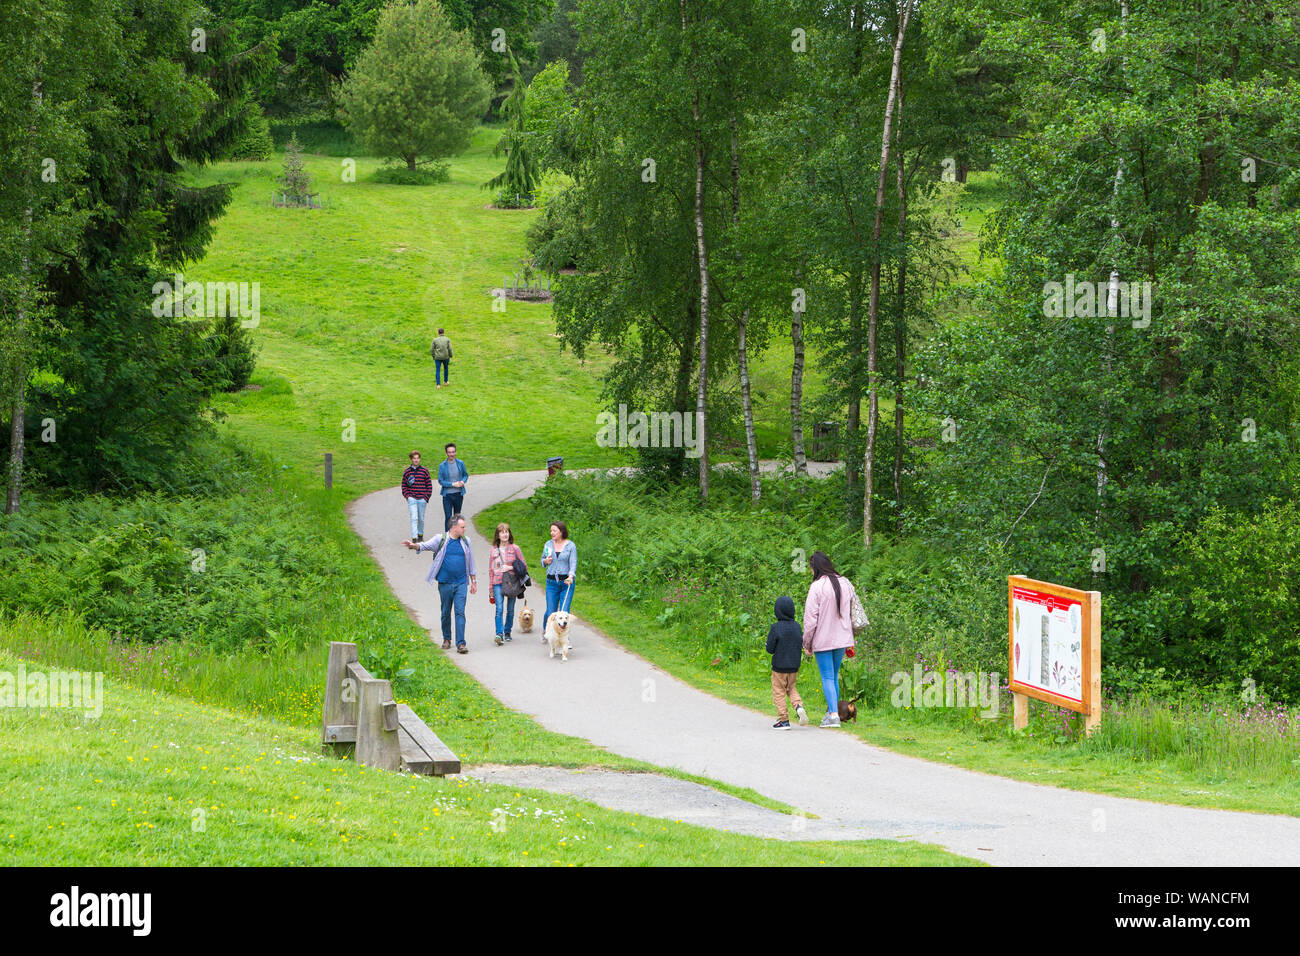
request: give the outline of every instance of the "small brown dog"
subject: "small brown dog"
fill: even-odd
[[[857,709],[854,702],[842,700],[838,702],[838,715],[841,722],[842,723],[856,720]]]
[[[534,623],[534,610],[525,605],[519,614],[521,630],[524,634],[532,631]]]

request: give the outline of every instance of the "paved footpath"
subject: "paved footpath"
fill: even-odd
[[[867,745],[847,732],[800,726],[784,733],[771,730],[772,716],[727,703],[682,682],[578,620],[569,662],[548,659],[539,634],[544,598],[541,588],[529,589],[530,605],[538,608],[538,628],[500,648],[493,645],[493,609],[484,586],[467,603],[468,655],[449,652],[452,660],[509,707],[529,715],[549,730],[586,739],[619,754],[755,790],[820,818],[817,826],[792,824],[792,838],[826,837],[835,829],[847,836],[913,839],[938,844],[963,855],[1002,865],[1300,865],[1300,818],[1187,808],[1031,784],[921,760]],[[350,520],[382,568],[394,593],[438,639],[440,632],[437,591],[424,581],[432,558],[401,547],[410,525],[398,487],[362,496],[349,507]],[[470,476],[465,503],[467,517],[500,501],[529,495],[546,475],[540,471]],[[485,567],[489,545],[471,526],[470,538],[480,569]],[[579,539],[579,572],[573,612],[582,614],[582,543]],[[540,578],[539,555],[528,554],[530,569]],[[435,526],[442,509],[435,500],[428,511]],[[711,826],[728,827],[725,812]],[[738,816],[732,830],[748,830]]]

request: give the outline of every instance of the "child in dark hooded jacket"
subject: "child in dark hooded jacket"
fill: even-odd
[[[794,707],[800,723],[807,724],[807,716],[795,685],[802,658],[802,629],[794,617],[795,609],[792,597],[782,596],[775,601],[775,621],[770,628],[766,644],[766,651],[772,655],[772,692],[778,718],[773,729],[790,729],[790,724],[787,706],[787,696]]]

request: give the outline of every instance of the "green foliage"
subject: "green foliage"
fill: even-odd
[[[1228,637],[1229,622],[1209,619],[1229,607],[1228,584],[1242,559],[1235,538],[1270,497],[1294,495],[1298,447],[1294,431],[1299,331],[1290,304],[1300,298],[1300,158],[1293,141],[1253,178],[1244,175],[1237,144],[1253,141],[1269,124],[1293,129],[1300,120],[1300,96],[1275,75],[1262,49],[1273,41],[1297,50],[1294,31],[1275,32],[1263,10],[1241,19],[1225,9],[1207,17],[1174,8],[1108,25],[1105,49],[1083,43],[1061,46],[1059,22],[1038,17],[1001,22],[985,39],[989,55],[1014,64],[1019,82],[1034,88],[1034,103],[1021,115],[1027,134],[1004,145],[999,158],[1009,197],[989,233],[1004,266],[976,291],[973,314],[935,334],[919,355],[915,411],[930,430],[927,449],[919,451],[906,525],[933,546],[951,549],[998,570],[1102,591],[1108,662],[1166,668],[1181,679],[1213,683],[1265,674],[1292,697],[1297,693],[1293,622],[1271,605],[1268,565],[1252,565],[1253,583],[1265,595],[1250,625]],[[1111,272],[1146,299],[1121,314],[1105,314]],[[1051,306],[1048,283],[1099,290],[1092,307],[1077,291],[1064,312]],[[1239,104],[1206,125],[1189,105],[1203,97]],[[1158,50],[1180,66],[1152,72],[1137,65]],[[1189,587],[1206,587],[1209,604],[1188,612]],[[1092,21],[1072,9],[1060,14],[1083,35]],[[1216,51],[1207,59],[1188,51],[1187,36]],[[1206,579],[1175,570],[1190,555]],[[954,440],[937,440],[947,419]]]
[[[294,134],[286,145],[282,173],[275,182],[281,187],[287,206],[303,206],[308,204],[311,197],[316,194],[311,192],[312,178],[305,168],[302,157],[302,148]]]
[[[269,119],[270,133],[277,148],[283,149],[291,138],[296,137],[306,151],[313,153],[335,157],[354,157],[362,153],[362,147],[337,117],[329,110],[296,116],[286,119]]]
[[[565,61],[565,69],[576,86],[582,83],[583,52],[579,47],[579,34],[575,21],[578,0],[556,0],[549,20],[544,20],[535,30],[534,39],[537,43],[537,66],[544,68],[558,61]]]
[[[543,213],[529,225],[526,235],[527,248],[538,268],[554,277],[563,270],[581,268],[595,253],[591,228],[585,221],[582,198],[572,179],[556,171],[551,171],[544,175],[538,190],[537,201]]]
[[[511,59],[514,74],[512,91],[503,103],[503,112],[510,124],[493,149],[494,156],[504,152],[507,158],[505,168],[501,173],[484,183],[484,187],[497,190],[497,197],[514,197],[513,208],[530,207],[533,202],[533,195],[540,173],[535,146],[538,135],[528,130],[527,89],[520,76],[517,64]]]
[[[434,163],[412,170],[402,166],[392,165],[379,167],[369,178],[372,182],[396,185],[430,185],[447,182],[450,178],[450,166],[444,163]]]
[[[229,312],[225,315],[211,319],[212,329],[206,340],[212,351],[212,376],[208,386],[214,391],[233,392],[241,389],[248,384],[256,367],[258,351],[250,330],[243,327],[243,321],[237,312]]]
[[[481,67],[479,55],[467,33],[455,30],[443,9],[435,0],[418,0],[412,5],[396,2],[385,8],[376,27],[374,42],[359,57],[339,95],[340,113],[347,127],[377,156],[402,160],[413,171],[419,162],[442,159],[466,150],[475,125],[487,107],[490,89]]]
[[[270,124],[258,104],[250,99],[246,108],[248,112],[247,127],[243,135],[237,138],[230,150],[228,158],[238,160],[260,161],[270,159],[275,149]]]
[[[149,644],[181,640],[223,653],[261,646],[304,647],[314,639],[314,606],[321,595],[339,587],[341,557],[333,543],[319,539],[307,514],[292,495],[271,490],[250,474],[242,491],[227,498],[174,499],[147,495],[128,501],[95,496],[65,499],[0,523],[0,606],[43,613],[66,610],[126,642]]]
[[[1161,657],[1169,666],[1191,673],[1203,681],[1225,680],[1229,685],[1290,700],[1300,699],[1300,533],[1300,503],[1272,500],[1256,515],[1232,514],[1220,509],[1210,513],[1184,541],[1176,568],[1169,575],[1168,591],[1183,598],[1171,608],[1171,623],[1183,637],[1168,646]]]
[[[551,63],[531,80],[527,89],[528,102],[523,128],[530,138],[541,169],[548,170],[571,161],[574,157],[574,135],[577,116],[569,81],[569,64],[562,59]]]

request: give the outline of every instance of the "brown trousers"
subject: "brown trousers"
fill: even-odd
[[[802,700],[796,688],[797,673],[781,673],[773,671],[771,675],[772,679],[772,691],[773,701],[777,711],[778,719],[783,721],[789,719],[786,700],[787,695],[791,704],[796,708],[802,706]]]

